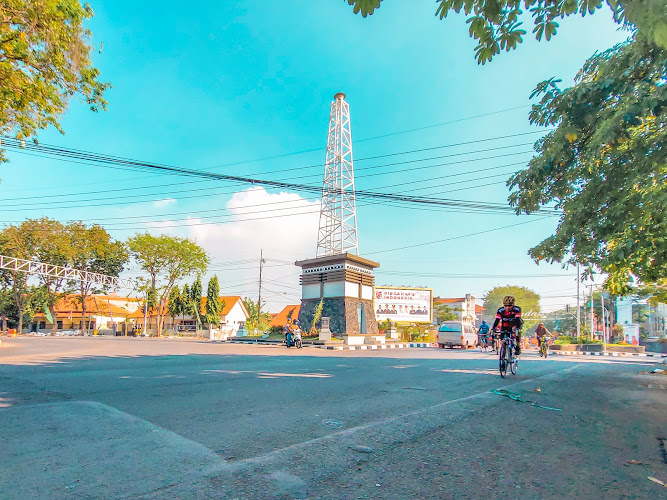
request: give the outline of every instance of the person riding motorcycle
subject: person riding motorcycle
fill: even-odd
[[[290,347],[292,343],[292,329],[291,320],[288,319],[286,324],[284,328],[284,332],[286,345],[288,347]]]
[[[515,351],[518,356],[521,352],[521,328],[523,324],[523,321],[521,317],[521,308],[515,305],[515,297],[511,295],[503,297],[503,307],[498,308],[492,329],[496,332],[513,332],[516,336],[516,347]],[[500,328],[497,327],[500,323]]]

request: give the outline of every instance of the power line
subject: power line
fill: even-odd
[[[437,159],[468,155],[529,145],[530,143],[504,146],[432,157],[357,168],[357,171],[362,171],[421,162]],[[406,168],[386,172],[387,174],[440,167],[487,160],[522,154],[532,153],[532,151],[520,151],[510,153],[488,156],[481,158],[474,158],[444,163]],[[63,209],[79,207],[113,205],[117,204],[117,197],[93,198],[85,199],[52,201],[28,208],[36,210],[46,207],[76,202],[96,201],[94,205],[70,205],[63,207]],[[145,202],[163,201],[165,196],[176,195],[193,191],[181,189],[177,191],[160,192],[154,195],[157,199],[141,200]],[[202,191],[215,191],[223,188],[216,186],[197,188],[196,194],[191,196],[177,196],[173,198],[178,200],[196,197],[202,197]],[[305,176],[297,176],[284,179],[282,181],[297,179],[317,178],[321,177],[321,173]],[[299,167],[292,169],[275,170],[267,173],[283,172],[305,168],[322,167],[320,165],[305,167]],[[202,182],[209,182],[211,178],[204,181],[192,181],[167,184],[162,186],[190,184]],[[12,198],[4,200],[12,204],[4,206],[12,206],[18,201],[23,201],[27,198]],[[86,193],[72,194],[66,196],[80,196],[84,194],[98,194],[98,190]],[[210,194],[212,195],[230,194],[235,191],[223,191]],[[376,173],[363,175],[356,175],[357,178],[377,176]],[[104,204],[99,201],[114,200],[113,203]],[[7,210],[12,211],[25,210],[26,208]],[[100,166],[95,163],[90,166]],[[101,191],[105,194],[109,191]],[[460,173],[459,175],[465,175],[465,173]],[[62,207],[53,207],[59,209]],[[236,182],[235,184],[243,184]]]
[[[211,209],[196,211],[180,212],[164,214],[156,214],[151,217],[168,217],[176,215],[189,215],[184,219],[172,219],[168,222],[192,220],[193,214],[197,214],[217,212],[227,212],[234,209],[234,213],[217,215],[198,215],[198,219],[226,218],[259,213],[263,214],[275,212],[292,211],[313,204],[302,199],[298,200],[285,200],[281,201],[246,205],[239,207],[230,208]],[[99,223],[105,221],[119,220],[128,221],[129,218],[134,221],[121,223],[110,223],[113,225],[125,225],[137,223],[154,223],[159,221],[153,220],[134,220],[137,219],[143,219],[147,216],[138,216],[113,217],[105,218],[85,219],[79,220],[82,222],[91,222]],[[425,189],[437,189],[443,186],[449,186],[478,181],[478,177],[454,182],[450,182],[444,185],[432,185],[422,188],[415,188],[412,192]],[[241,209],[270,206],[273,207],[284,204],[298,204],[298,206],[287,206],[280,208],[263,209],[255,211],[240,211]],[[426,180],[417,180],[394,185],[382,186],[387,188],[423,182]],[[433,178],[429,181],[462,175],[464,173],[458,173]],[[300,215],[320,211],[318,210],[284,214],[285,216],[294,215]],[[502,166],[477,170],[482,171],[501,168]],[[360,206],[366,206],[375,204],[377,203],[361,203]],[[495,175],[504,177],[510,173],[495,174]],[[17,221],[1,221],[2,223],[9,224]],[[465,189],[481,187],[479,186],[471,186]],[[509,164],[512,165],[517,165],[522,163]],[[478,172],[476,171],[470,171],[466,173]],[[248,220],[260,220],[259,219],[245,219]],[[447,192],[452,192],[457,190],[451,190]],[[490,177],[484,176],[482,179]]]
[[[203,216],[192,219],[155,220],[141,221],[137,221],[125,223],[120,222],[109,225],[105,225],[105,229],[109,231],[126,230],[138,230],[147,229],[147,226],[115,227],[116,226],[124,226],[127,224],[160,224],[160,228],[167,229],[212,225],[220,225],[232,223],[255,221],[313,214],[319,213],[319,209],[314,209],[297,212],[283,213],[276,215],[266,215],[258,217],[243,218],[224,221],[193,222],[185,224],[172,224],[176,222],[185,220],[194,221],[210,218],[233,217],[238,214]],[[487,214],[508,215],[517,215],[512,211],[498,211],[496,207],[492,210],[477,207],[441,207],[437,206],[431,207],[417,207],[405,205],[399,203],[378,201],[361,203],[357,206],[366,206],[382,204],[389,204],[398,208],[417,209],[423,211],[441,210],[446,209],[451,212]],[[542,219],[551,217],[558,214],[533,213],[528,215]],[[259,213],[263,214],[288,210],[293,210],[293,208],[266,210],[252,213]],[[484,185],[472,186],[464,189],[475,188],[498,183],[489,183]]]
[[[354,142],[364,142],[395,135],[410,133],[416,131],[442,126],[499,114],[529,107],[531,105],[521,105],[481,114],[461,118],[422,127],[393,132],[373,137],[369,137],[357,140]],[[264,161],[316,151],[322,151],[325,149],[320,147],[272,156],[251,160],[247,160],[215,166],[213,169],[251,163],[256,163]],[[503,137],[484,139],[477,141],[470,141],[467,143],[479,142],[487,140],[495,140]],[[136,178],[129,178],[116,181],[121,182],[136,181]],[[29,141],[23,140],[18,144],[21,146],[29,144]],[[4,135],[4,139],[14,139],[12,138]],[[0,148],[2,145],[2,137],[0,137]],[[542,131],[529,132],[532,133],[539,133]],[[442,147],[452,147],[448,145]],[[82,162],[73,162],[77,164]],[[32,187],[29,191],[33,191]]]
[[[504,226],[476,232],[433,241],[410,245],[389,249],[365,253],[368,255],[372,255],[384,253],[430,245],[470,237],[502,230],[517,226],[542,220],[545,218],[539,218],[525,221],[514,224]]]
[[[180,167],[166,167],[161,165],[136,162],[130,162],[135,168],[143,170],[151,170],[163,173],[173,173],[181,175],[227,181],[233,181],[270,187],[286,189],[319,194],[321,187],[311,185],[272,180],[258,179],[247,177],[216,174],[211,172],[197,171]],[[398,201],[427,205],[454,206],[466,206],[471,209],[478,208],[490,208],[489,204],[478,202],[463,202],[454,200],[420,197],[394,193],[385,193],[368,190],[356,190],[355,194],[356,198],[365,198]],[[105,161],[113,162],[117,160],[111,157]],[[504,209],[511,208],[504,205]]]

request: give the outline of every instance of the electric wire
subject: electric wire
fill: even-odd
[[[200,176],[213,179],[228,180],[233,180],[270,187],[280,188],[312,193],[319,193],[321,187],[312,185],[292,183],[281,181],[256,179],[252,178],[217,174],[174,167],[163,167],[158,165],[148,164],[142,168],[155,169],[162,172],[171,172],[191,176]],[[479,203],[463,202],[451,200],[410,196],[394,193],[385,193],[368,190],[356,190],[355,195],[358,198],[366,198],[390,200],[398,201],[397,200],[430,205],[460,205],[464,203],[471,207],[475,205],[479,206]]]
[[[229,212],[230,208],[211,209],[199,211],[178,212],[167,214],[156,214],[150,217],[170,217],[176,215],[188,215],[188,217],[183,219],[170,219],[169,222],[198,219],[227,218],[259,213],[263,214],[282,211],[291,211],[313,204],[302,199],[298,200],[286,200],[282,201],[249,205],[245,205],[241,207],[233,207],[234,212],[218,215],[203,215],[193,218],[193,214],[207,213],[224,211]],[[136,219],[145,219],[146,216],[133,216],[85,219],[80,219],[79,222],[91,222],[100,223],[104,221],[122,220],[126,222],[129,218],[133,222],[111,223],[111,225],[146,224],[155,223],[155,220],[133,220]],[[450,182],[444,185],[430,185],[424,188],[418,188],[411,191],[412,192],[422,189],[430,189],[461,184],[478,181],[474,178],[454,182]],[[468,171],[470,172],[453,174],[432,178],[431,180],[453,177],[468,173],[471,173],[475,171]],[[423,182],[426,180],[418,180],[383,187],[393,187]],[[271,206],[272,208],[252,211],[243,211],[240,209],[260,207],[263,206]],[[484,169],[478,169],[482,171],[520,164],[522,163],[518,161],[517,163]],[[285,213],[284,216],[297,215],[301,215],[307,213],[311,213],[311,211],[305,211],[307,212]],[[297,204],[298,202],[299,206],[287,206],[280,208],[273,208],[277,205],[282,204]],[[503,172],[494,176],[499,176],[506,177],[510,172]],[[367,206],[374,203],[360,203],[359,206]],[[0,223],[11,224],[13,221],[0,221]],[[469,187],[474,188],[481,187],[479,185]],[[458,190],[450,190],[446,192],[452,192]],[[319,208],[313,211],[318,212]]]
[[[356,172],[414,163],[457,156],[473,154],[530,145],[528,143],[505,146],[439,156],[371,166],[356,168],[355,179],[367,177],[376,177],[377,173],[356,175]],[[95,198],[71,200],[58,200],[46,202],[26,208],[33,210],[64,204],[70,204],[63,208],[76,208],[80,207],[114,205],[118,203],[118,198],[114,196],[110,198]],[[456,165],[530,153],[533,151],[519,151],[510,153],[488,156],[480,158],[474,158],[430,165],[426,165],[385,172],[385,174],[401,173],[416,170],[423,170],[445,166]],[[196,194],[191,196],[182,196],[183,192],[187,193],[193,190],[167,191],[153,194],[159,198],[153,199],[141,200],[142,202],[163,201],[165,196],[180,195],[173,198],[177,200],[202,197],[202,191],[213,191],[223,189],[219,186],[211,186],[197,189]],[[321,173],[305,176],[286,177],[283,181],[296,179],[321,178]],[[7,205],[0,205],[0,209],[6,206],[13,206],[18,201],[26,200],[24,198],[9,198],[2,201],[11,203]],[[92,201],[97,202],[93,205],[71,204],[75,201],[80,203]],[[211,195],[230,194],[230,191],[220,191]],[[189,181],[184,183],[173,183],[173,185],[189,184],[197,181]],[[99,202],[113,199],[113,203],[105,204]],[[281,172],[287,170],[279,170],[273,172]],[[317,186],[312,186],[318,189],[322,189]],[[93,195],[98,192],[89,192]]]

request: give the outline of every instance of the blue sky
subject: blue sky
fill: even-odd
[[[321,185],[329,108],[334,92],[345,91],[351,110],[357,188],[499,203],[505,202],[508,194],[503,181],[531,158],[531,145],[540,134],[518,135],[540,130],[528,124],[529,95],[537,82],[555,75],[569,83],[588,56],[626,38],[604,9],[592,17],[564,19],[556,37],[546,44],[528,38],[517,51],[502,54],[483,67],[476,63],[464,16],[436,19],[434,2],[387,0],[372,17],[355,16],[345,0],[224,1],[193,4],[165,1],[128,2],[96,0],[91,3],[96,15],[88,24],[93,33],[94,62],[111,85],[108,112],[93,113],[75,99],[63,120],[64,136],[50,128],[38,136],[42,143],[209,171]],[[100,223],[121,240],[139,231],[165,232],[195,238],[213,257],[210,274],[218,274],[223,293],[256,297],[260,248],[266,258],[264,298],[270,311],[299,300],[298,271],[292,262],[315,255],[319,200],[293,193],[180,177],[110,169],[12,153],[10,163],[0,167],[3,223],[43,216]],[[573,270],[534,264],[525,253],[554,230],[556,219],[399,208],[358,202],[360,255],[380,261],[377,284],[427,286],[440,296],[482,295],[496,284],[526,285],[541,294],[547,310],[575,303]],[[477,143],[372,160],[363,158],[473,141]],[[459,237],[524,222],[506,230]]]

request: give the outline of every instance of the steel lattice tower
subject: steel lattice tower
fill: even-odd
[[[358,255],[358,247],[352,147],[349,106],[345,99],[345,94],[341,92],[334,95],[334,100],[331,105],[321,205],[317,250],[317,257],[339,254],[349,252]]]

